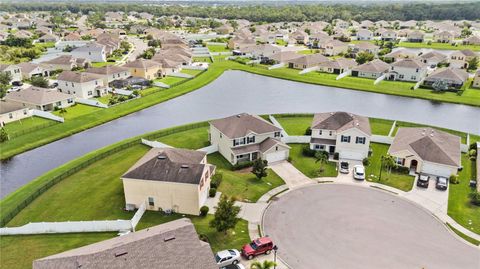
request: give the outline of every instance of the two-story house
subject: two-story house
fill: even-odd
[[[63,71],[58,77],[58,90],[61,92],[75,95],[76,97],[85,99],[102,96],[108,94],[106,86],[105,88],[103,77],[95,74],[77,72],[69,71]]]
[[[10,75],[11,79],[11,82],[17,81],[21,81],[22,79],[22,71],[20,66],[12,64],[0,64],[0,72],[3,73]]]
[[[124,67],[109,65],[102,67],[95,68],[97,67],[93,67],[86,69],[85,73],[87,73],[95,75],[95,76],[103,78],[103,82],[105,86],[108,86],[112,81],[117,80],[122,80],[130,77],[131,75],[130,71],[128,68]]]
[[[463,68],[467,69],[469,66],[469,61],[478,56],[474,51],[467,49],[465,50],[455,51],[451,53],[449,59],[450,67],[457,68]]]
[[[105,47],[106,46],[101,44],[95,43],[94,42],[72,50],[71,55],[76,58],[84,58],[89,60],[93,62],[106,62],[107,58],[107,52]]]
[[[406,81],[413,82],[417,82],[426,77],[427,73],[427,68],[426,64],[421,61],[417,59],[413,59],[407,58],[409,59],[403,59],[395,62],[391,64],[391,68],[387,78],[390,80]]]
[[[258,116],[243,113],[228,117],[211,121],[210,123],[209,140],[211,144],[217,146],[220,154],[232,164],[251,161],[260,158],[266,160],[270,163],[287,159],[289,155],[289,151],[290,147],[281,141],[281,129]]]
[[[315,114],[311,125],[311,135],[310,148],[314,150],[319,150],[326,151],[330,154],[338,153],[340,159],[362,160],[366,157],[368,157],[371,135],[371,130],[368,118],[361,116],[345,112],[332,112],[328,113],[319,113]]]

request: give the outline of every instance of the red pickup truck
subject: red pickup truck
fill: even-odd
[[[274,246],[274,245],[271,239],[267,237],[264,237],[253,240],[251,243],[244,245],[241,252],[244,257],[250,260],[254,258],[256,256],[262,254],[266,254],[266,255],[270,254]]]

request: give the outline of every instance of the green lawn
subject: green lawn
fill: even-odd
[[[230,163],[219,153],[214,153],[209,155],[208,156],[208,162],[217,166],[216,173],[220,173],[223,175],[223,179],[218,191],[219,191],[226,195],[235,197],[235,199],[240,201],[255,202],[265,193],[274,188],[285,184],[283,180],[272,170],[268,168],[268,176],[259,180],[251,173],[249,168],[237,171],[232,171]]]
[[[372,149],[372,156],[370,156],[370,165],[366,167],[366,177],[368,181],[375,182],[387,185],[404,191],[408,191],[412,189],[414,181],[414,177],[409,175],[393,171],[389,174],[385,169],[382,172],[382,177],[379,181],[379,176],[381,165],[381,156],[386,156],[389,146],[389,145],[375,143],[371,143],[370,146]]]
[[[304,55],[319,53],[319,50],[315,49],[308,49],[306,50],[301,50],[297,52],[300,54],[306,54]]]
[[[381,135],[388,135],[393,124],[393,121],[391,120],[381,119],[373,118],[369,118],[372,134]]]
[[[396,124],[396,126],[392,134],[392,136],[395,136],[397,132],[400,127],[432,127],[432,126],[425,125],[407,122],[397,121]],[[450,133],[457,136],[461,137],[461,143],[465,144],[466,142],[466,138],[467,134],[463,132],[449,129],[437,127],[433,127],[434,128]]]
[[[91,66],[94,67],[103,67],[109,65],[113,65],[117,62],[92,62]]]
[[[203,62],[212,63],[212,61],[210,57],[193,57],[193,61],[196,62]],[[227,56],[222,56],[225,57]]]
[[[448,214],[451,217],[461,225],[475,233],[480,234],[480,206],[476,206],[470,203],[469,195],[472,191],[468,184],[470,180],[476,177],[476,167],[474,162],[469,160],[468,156],[462,153],[462,162],[463,170],[459,174],[460,184],[450,184],[449,187]]]
[[[112,94],[108,93],[110,94],[107,94],[103,96],[95,98],[95,99],[104,104],[107,104],[108,106],[109,102],[109,101],[112,96]]]
[[[187,74],[191,75],[196,76],[202,72],[202,70],[186,69],[182,69],[181,73]]]
[[[4,127],[8,134],[12,136],[13,137],[17,135],[19,135],[26,131],[37,129],[44,128],[57,124],[58,122],[43,118],[34,116],[27,118],[8,123]]]
[[[203,127],[180,132],[173,134],[161,137],[158,141],[177,148],[195,149],[199,149],[204,147],[209,146],[208,133],[209,127]]]
[[[210,52],[228,52],[231,50],[227,48],[226,45],[207,45],[208,48]]]
[[[304,156],[302,153],[302,148],[307,144],[288,144],[291,148],[290,153],[291,163],[301,172],[306,176],[310,178],[325,177],[336,177],[338,173],[336,167],[336,162],[329,162],[326,164],[324,164],[324,171],[320,173],[320,163],[316,162],[315,158],[311,157]]]
[[[160,79],[155,79],[155,82],[161,82],[168,85],[173,85],[173,84],[181,82],[187,80],[187,78],[175,77],[171,76],[167,76]]]
[[[460,50],[469,49],[475,51],[480,51],[480,46],[476,45],[462,45],[452,46],[451,44],[447,43],[442,43],[432,42],[430,45],[425,42],[421,43],[411,42],[400,42],[398,46],[400,47],[413,48],[426,48],[442,50]]]
[[[305,131],[310,127],[313,119],[313,115],[307,116],[308,115],[302,116],[295,116],[289,117],[288,115],[284,117],[282,116],[276,116],[276,118],[274,114],[275,119],[279,122],[287,133],[289,135],[295,136],[296,135],[305,135]]]
[[[289,44],[282,39],[276,39],[275,43],[278,45],[283,46],[285,46]]]
[[[80,104],[76,104],[72,106],[67,108],[66,109],[66,113],[60,113],[60,111],[54,111],[53,114],[57,115],[64,118],[66,120],[64,121],[70,120],[89,114],[102,110],[104,108],[102,108],[91,106]]]

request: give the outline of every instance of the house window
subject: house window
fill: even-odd
[[[61,106],[61,101],[57,102],[56,101],[56,106]]]
[[[315,149],[318,149],[316,150],[320,149],[320,145],[315,145]]]
[[[154,198],[152,197],[148,197],[148,202],[149,206],[154,206]]]
[[[93,92],[92,91],[88,91],[88,94],[89,96],[93,94]]]
[[[26,115],[27,115],[28,112],[26,108],[24,111],[23,109],[23,114]]]
[[[402,75],[401,73],[399,76],[399,79],[403,79],[404,77],[403,73]]]
[[[280,132],[275,132],[274,135],[274,137],[280,137]]]
[[[11,113],[9,113],[9,118],[12,119],[13,118],[13,114]]]
[[[250,143],[255,143],[255,136],[251,136],[253,137],[248,137],[247,140],[248,145]]]
[[[71,99],[67,99],[67,103],[71,104],[72,102],[73,104],[73,99],[69,98]]]
[[[412,80],[416,80],[416,76],[412,76],[411,78]]]
[[[366,140],[366,138],[364,137],[356,137],[356,144],[365,144]]]
[[[331,131],[329,131],[329,136],[332,136],[333,132]]]
[[[234,139],[233,142],[233,146],[244,145],[246,141],[245,136],[244,138]]]
[[[76,84],[72,83],[72,87],[75,87],[75,85]]]
[[[341,142],[350,143],[350,136],[346,136],[342,135],[341,138]]]
[[[275,150],[278,151],[278,146],[276,146]]]
[[[319,130],[319,135],[322,135],[322,130]]]

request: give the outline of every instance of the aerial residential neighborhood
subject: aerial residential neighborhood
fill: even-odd
[[[471,0],[336,1],[246,0],[194,1],[131,0],[109,1],[4,1],[0,5],[0,268],[179,268],[245,269],[376,268],[480,269],[480,2]]]

